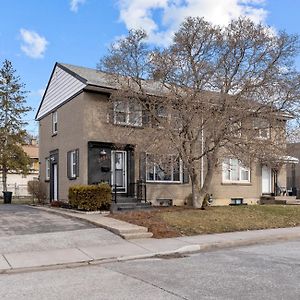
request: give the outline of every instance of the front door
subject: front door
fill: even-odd
[[[54,164],[52,165],[53,169],[53,200],[56,201],[58,200],[58,165],[56,164]]]
[[[112,177],[111,179],[113,190],[116,188],[117,193],[126,193],[127,191],[127,152],[125,151],[113,150],[111,153],[111,168],[112,172],[111,173]]]
[[[270,194],[271,192],[271,168],[267,166],[262,166],[262,194]]]

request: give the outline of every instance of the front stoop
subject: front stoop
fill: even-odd
[[[111,205],[111,211],[114,212],[123,211],[138,210],[151,209],[152,207],[151,203],[147,202],[143,202],[139,201],[135,198],[127,197],[118,197],[117,199],[117,203],[113,202]]]

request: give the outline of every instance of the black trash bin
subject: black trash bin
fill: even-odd
[[[5,192],[3,191],[4,204],[10,204],[12,201],[12,192],[7,191]]]

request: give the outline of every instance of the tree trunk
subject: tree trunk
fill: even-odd
[[[192,193],[192,203],[194,208],[201,208],[202,204],[201,198],[199,197],[200,195],[200,189],[199,182],[197,178],[197,174],[195,172],[191,175]]]
[[[207,167],[206,174],[202,188],[201,186],[200,186],[196,172],[194,170],[191,176],[192,191],[193,207],[198,208],[204,208],[204,200],[206,195],[209,191],[209,190],[215,169],[216,163],[216,154],[209,154],[211,155],[207,155]]]
[[[4,165],[2,172],[2,181],[3,191],[6,192],[7,190],[7,171],[5,166]]]

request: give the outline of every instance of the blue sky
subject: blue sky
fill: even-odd
[[[5,59],[10,59],[29,92],[27,102],[34,109],[26,118],[29,122],[28,130],[33,134],[38,134],[38,127],[34,120],[34,116],[54,65],[56,61],[95,68],[98,61],[106,52],[108,46],[119,37],[126,34],[129,28],[143,28],[148,31],[150,43],[161,45],[167,44],[180,23],[186,16],[202,16],[212,22],[224,25],[232,18],[242,15],[247,15],[255,21],[270,25],[276,30],[284,29],[289,33],[300,34],[299,17],[300,1],[289,0],[151,0],[10,0],[0,0],[1,13],[0,24],[0,64]],[[300,58],[297,58],[297,67],[300,72]]]

